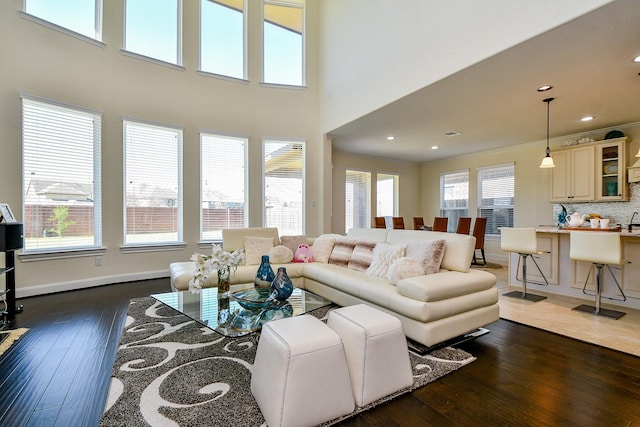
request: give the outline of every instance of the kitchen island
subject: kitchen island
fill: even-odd
[[[591,267],[591,263],[571,260],[569,256],[570,250],[570,232],[575,231],[549,226],[536,227],[538,249],[547,253],[535,256],[537,262],[547,279],[549,286],[540,286],[545,282],[530,259],[527,264],[528,293],[546,292],[558,294],[584,299],[590,303],[594,303],[594,297],[583,293],[584,284]],[[622,298],[606,267],[603,271],[602,303],[624,307],[640,309],[640,231],[636,230],[631,232],[624,230],[619,232],[622,238],[622,247],[624,259],[631,261],[620,269],[611,267],[627,298],[627,301],[615,301],[604,297]],[[519,256],[514,253],[509,253],[509,285],[517,287],[522,287],[521,279],[522,275],[521,268],[516,272]],[[595,292],[595,268],[589,277],[587,289],[590,293]],[[584,226],[585,232],[599,233],[603,231],[590,231]],[[596,247],[594,251],[600,250]]]

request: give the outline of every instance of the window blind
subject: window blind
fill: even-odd
[[[99,114],[44,101],[23,97],[23,220],[25,236],[24,251],[53,251],[57,250],[96,247],[101,245],[101,219],[100,215],[101,187],[100,182],[101,118]]]
[[[345,232],[352,228],[366,228],[370,227],[371,220],[370,207],[371,172],[352,170],[346,170],[345,185]]]
[[[174,128],[124,120],[124,143],[125,163],[124,192],[125,244],[149,244],[161,242],[173,243],[182,241],[182,130]]]
[[[304,234],[304,185],[305,165],[304,142],[294,142],[270,140],[263,140],[264,158],[263,168],[264,190],[264,223],[266,227],[278,227],[280,235],[291,235]]]
[[[222,228],[240,228],[248,226],[247,179],[247,150],[248,140],[244,138],[232,137],[201,133],[201,154],[200,158],[201,182],[201,239],[206,241],[222,239]]]
[[[449,218],[448,225],[448,231],[455,232],[459,217],[468,217],[469,181],[469,170],[464,171],[450,172],[441,174],[440,181],[440,194],[441,216]]]
[[[478,216],[487,217],[487,234],[499,234],[499,227],[512,227],[514,214],[514,191],[515,187],[514,170],[514,164],[509,164],[485,168],[478,170],[479,200]]]

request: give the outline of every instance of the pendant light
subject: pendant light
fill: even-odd
[[[556,98],[547,98],[542,101],[547,103],[547,141],[546,154],[541,163],[539,167],[542,168],[551,168],[556,167],[550,154],[550,135],[549,137],[550,131],[550,102]]]

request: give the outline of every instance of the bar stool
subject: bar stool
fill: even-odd
[[[595,297],[595,306],[584,304],[574,308],[574,310],[617,319],[623,316],[625,313],[619,311],[601,308],[602,288],[602,270],[605,265],[610,273],[622,297],[621,298],[605,297],[604,298],[617,301],[626,301],[626,296],[611,269],[611,265],[621,268],[627,261],[622,258],[622,247],[619,233],[601,232],[570,232],[570,259],[577,261],[584,261],[592,263],[583,288],[583,293]],[[595,293],[588,292],[586,288],[591,272],[595,265],[596,271],[596,286]]]
[[[527,259],[530,255],[545,283],[530,282],[547,286],[548,282],[533,255],[538,255],[546,253],[537,249],[537,243],[536,232],[534,228],[511,228],[503,227],[500,229],[501,235],[501,249],[504,251],[518,253],[519,255],[516,273],[516,278],[518,281],[517,274],[520,268],[520,263],[522,259],[522,280],[523,288],[522,292],[516,291],[503,294],[503,296],[514,297],[518,297],[529,301],[536,302],[545,299],[545,296],[538,295],[527,293]]]

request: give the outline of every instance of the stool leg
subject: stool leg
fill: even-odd
[[[523,275],[522,284],[523,282],[523,287],[522,298],[526,299],[527,293],[527,260],[528,254],[520,254],[523,260],[523,265],[522,269]]]
[[[601,264],[596,264],[596,285],[595,308],[595,314],[600,314],[601,308],[601,296],[602,288],[601,290],[602,271],[603,265]]]
[[[584,304],[573,308],[575,310],[587,313],[618,319],[626,313],[614,310],[606,309],[601,307],[603,271],[604,264],[598,263],[592,263],[596,270],[596,279],[595,294],[588,293],[585,289],[590,275],[588,275],[582,292],[588,295],[595,296],[595,306],[596,307]],[[612,277],[620,290],[621,290],[615,277],[612,272]]]
[[[519,253],[519,257],[518,266],[516,269],[516,280],[517,278],[517,271],[519,270],[520,260],[522,260],[522,278],[523,292],[515,291],[503,294],[503,296],[514,297],[519,297],[525,300],[535,302],[542,300],[546,298],[546,296],[537,295],[527,293],[527,257],[531,254]]]

